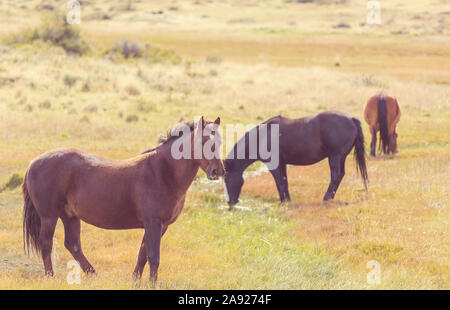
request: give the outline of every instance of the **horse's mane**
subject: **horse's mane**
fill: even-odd
[[[158,139],[158,143],[163,144],[169,141],[179,137],[178,135],[174,136],[173,135],[174,131],[178,133],[181,126],[189,126],[191,133],[194,129],[194,127],[195,125],[193,121],[188,121],[186,122],[182,122],[177,124],[171,128],[167,130],[167,132],[165,136],[160,136]]]
[[[189,121],[185,122],[181,122],[175,125],[167,130],[166,135],[161,135],[158,139],[159,146],[158,144],[158,146],[143,152],[140,154],[145,154],[153,151],[172,140],[179,137],[178,135],[173,135],[174,132],[178,133],[181,126],[189,126],[191,133],[194,129],[195,125],[194,121]]]

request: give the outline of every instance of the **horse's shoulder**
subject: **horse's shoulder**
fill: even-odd
[[[341,118],[351,119],[351,116],[341,111],[333,110],[329,110],[331,111],[325,111],[312,116],[310,116],[310,118],[311,120],[316,119],[334,119],[338,118],[343,119]]]
[[[270,118],[264,122],[262,123],[265,124],[278,124],[284,120],[288,118],[286,118],[280,115],[276,115],[278,116],[274,116]]]

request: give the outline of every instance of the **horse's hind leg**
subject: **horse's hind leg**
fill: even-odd
[[[145,244],[145,234],[144,234],[138,255],[138,260],[136,264],[136,266],[133,273],[133,278],[136,280],[140,280],[142,276],[143,271],[147,261],[146,251]]]
[[[374,157],[375,157],[376,150],[377,134],[377,130],[376,132],[375,128],[371,128],[371,132],[372,138],[370,146],[370,155]]]
[[[49,276],[53,276],[53,269],[52,264],[51,255],[53,244],[53,238],[56,225],[58,218],[56,217],[41,217],[41,224],[39,238],[41,253],[44,265],[45,270],[45,274]]]
[[[80,219],[74,216],[69,216],[65,213],[61,218],[64,224],[65,238],[64,245],[72,255],[76,261],[80,264],[81,269],[87,274],[91,273],[95,273],[95,270],[84,255],[82,251],[80,239]]]
[[[347,154],[343,156],[342,157],[340,160],[339,171],[339,175],[335,182],[333,189],[333,197],[332,197],[333,199],[335,195],[343,178],[345,175],[345,163],[347,155]]]
[[[330,183],[326,193],[323,199],[324,201],[335,198],[334,197],[338,186],[339,186],[341,179],[342,181],[343,174],[341,177],[341,156],[333,155],[329,157],[329,164],[331,175]],[[344,164],[345,162],[345,156],[344,158]]]

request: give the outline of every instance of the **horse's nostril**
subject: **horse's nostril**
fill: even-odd
[[[212,171],[212,175],[215,175],[213,176],[217,175],[217,169],[213,169]]]

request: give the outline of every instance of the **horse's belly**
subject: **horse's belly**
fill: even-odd
[[[89,202],[78,201],[80,202],[70,203],[66,206],[65,211],[70,215],[74,215],[87,223],[103,229],[124,229],[143,228],[142,220],[137,215],[135,210],[128,205],[124,204],[123,205],[113,204],[102,204],[100,205]]]
[[[314,147],[312,146],[303,151],[303,149],[291,150],[285,157],[285,163],[292,165],[311,165],[316,163],[322,160],[327,157],[327,156],[320,146],[320,145]]]
[[[294,158],[286,162],[286,164],[293,165],[299,165],[303,166],[312,165],[316,163],[317,163],[327,157],[324,155],[322,156],[312,157]]]

